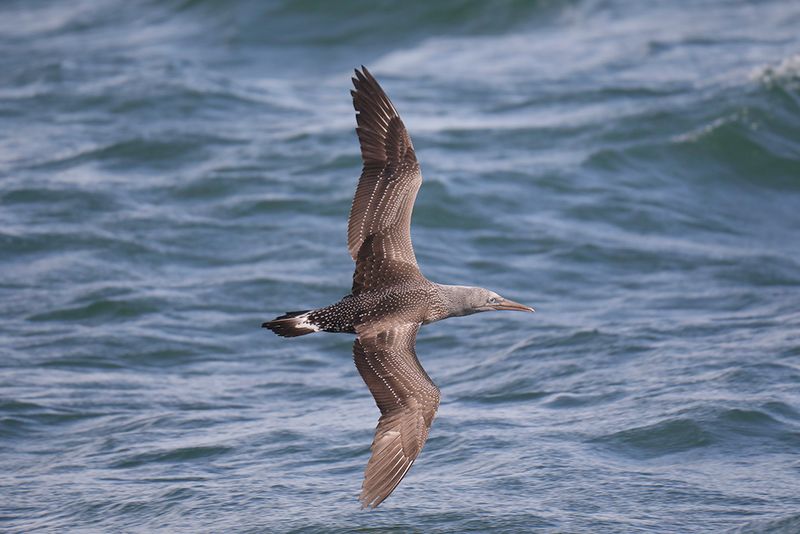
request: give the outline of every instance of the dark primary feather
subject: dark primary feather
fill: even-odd
[[[356,70],[353,80],[355,90],[351,91],[354,107],[357,113],[357,132],[361,146],[363,169],[353,200],[348,225],[348,245],[352,259],[358,261],[360,251],[367,238],[374,235],[372,247],[379,248],[383,258],[412,264],[416,268],[416,260],[410,239],[410,222],[414,203],[422,178],[411,140],[396,110],[382,89],[366,68],[362,67],[363,72]]]
[[[371,392],[381,413],[371,449],[372,454],[366,468],[364,481],[359,499],[364,507],[375,507],[388,497],[404,477],[422,449],[439,404],[439,391],[420,364],[415,354],[415,342],[419,324],[406,323],[378,333],[358,337],[354,344],[354,360],[358,370]]]

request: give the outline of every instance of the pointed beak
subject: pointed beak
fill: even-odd
[[[529,312],[534,312],[535,310],[531,307],[506,299],[502,299],[501,302],[491,307],[497,310],[507,310]]]

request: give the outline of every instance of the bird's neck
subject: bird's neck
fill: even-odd
[[[443,319],[449,317],[454,317],[467,315],[477,312],[470,304],[471,301],[470,296],[477,288],[465,286],[461,286],[437,284],[437,288],[444,308],[444,315],[434,320]]]

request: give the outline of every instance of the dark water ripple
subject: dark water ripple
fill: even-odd
[[[301,1],[9,2],[0,5],[0,477],[0,531],[465,532],[797,532],[800,528],[800,309],[800,10],[788,2],[676,2],[657,6],[627,1],[382,3]],[[482,284],[538,308],[534,317],[495,314],[445,322],[422,330],[417,350],[444,397],[425,452],[396,494],[374,513],[359,512],[356,497],[377,413],[351,362],[349,337],[313,336],[288,343],[260,331],[260,322],[287,309],[319,306],[339,298],[350,286],[351,264],[344,247],[345,219],[360,165],[347,87],[350,68],[364,63],[384,82],[412,132],[426,179],[415,209],[414,240],[423,271],[437,282]]]

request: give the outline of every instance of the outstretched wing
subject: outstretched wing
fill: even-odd
[[[384,276],[391,278],[394,267],[403,268],[401,264],[406,264],[418,271],[410,236],[411,213],[422,178],[411,140],[395,108],[378,83],[365,67],[362,71],[356,70],[353,80],[355,90],[351,91],[358,125],[356,129],[360,143],[363,162],[363,169],[352,204],[348,225],[348,245],[351,256],[356,262],[356,278],[363,271],[373,268],[373,264],[360,265],[366,259],[378,257],[381,261],[395,262],[390,266],[384,266]],[[354,293],[366,288],[354,281]],[[364,254],[359,253],[370,237],[371,241]]]
[[[439,391],[420,364],[415,353],[415,342],[419,324],[403,324],[387,330],[358,337],[354,344],[354,360],[358,370],[371,392],[381,413],[371,448],[372,453],[366,468],[364,481],[359,499],[364,507],[376,507],[392,493],[408,471],[422,449],[439,404]]]

